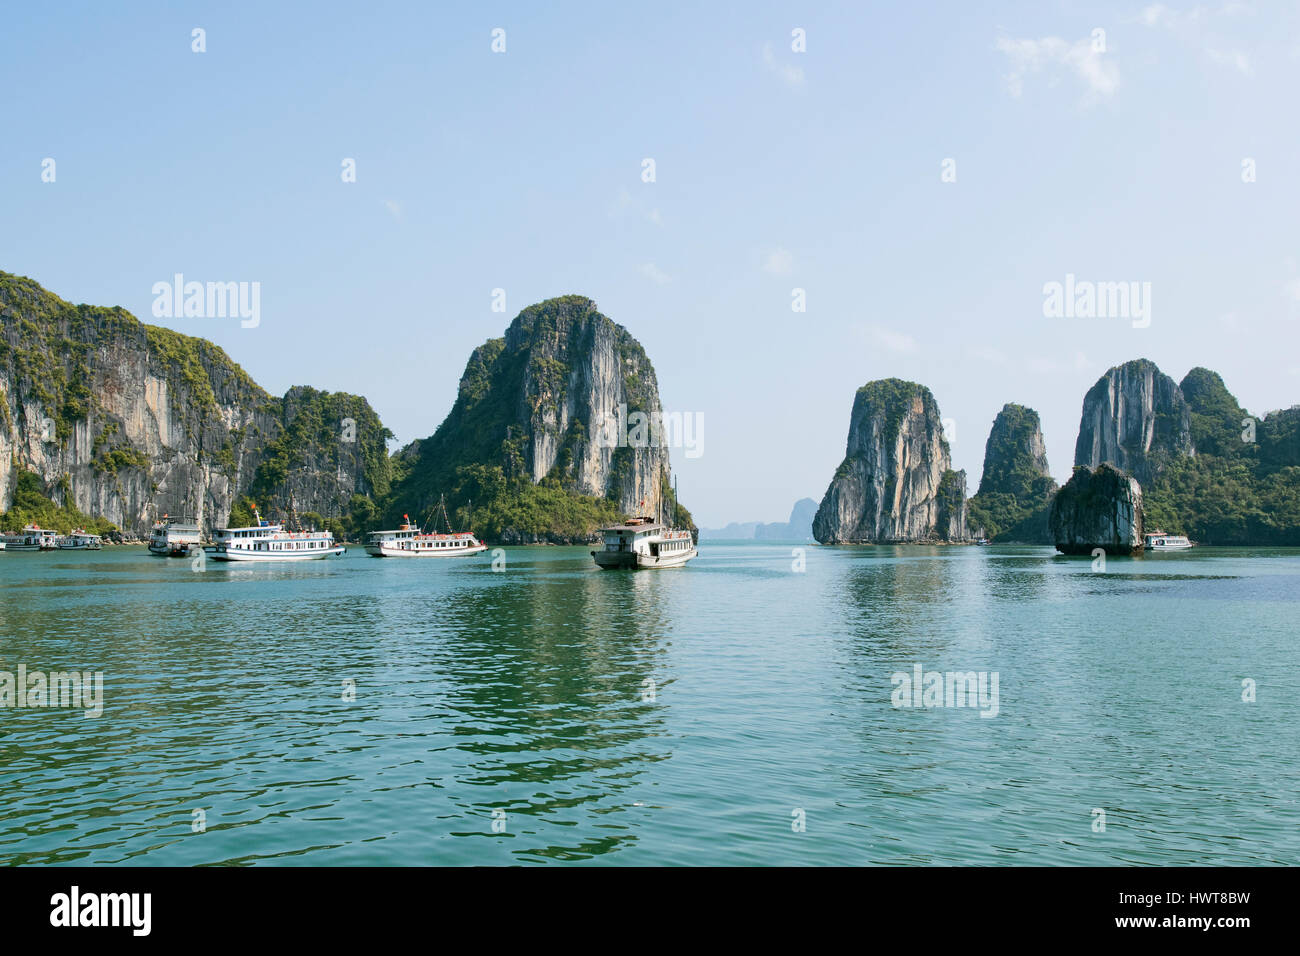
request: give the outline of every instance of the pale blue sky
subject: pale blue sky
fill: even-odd
[[[598,4],[436,6],[418,3],[33,5],[7,11],[0,46],[6,141],[0,153],[0,269],[31,276],[68,300],[120,305],[151,322],[152,285],[179,272],[198,280],[261,282],[261,326],[243,330],[236,319],[172,319],[161,323],[214,340],[273,394],[297,383],[364,394],[403,442],[432,433],[451,406],[467,354],[528,304],[560,293],[584,293],[646,345],[668,410],[704,415],[703,456],[673,455],[684,499],[704,526],[735,520],[784,520],[797,497],[820,498],[842,455],[854,389],[893,375],[926,383],[956,427],[953,455],[975,490],[990,421],[1007,400],[1041,411],[1053,473],[1068,476],[1083,393],[1109,365],[1145,356],[1179,380],[1194,365],[1214,367],[1253,413],[1300,402],[1300,129],[1300,16],[1294,3],[1102,4],[1025,2],[992,4]],[[1043,283],[1079,279],[1152,283],[1151,327],[1116,319],[1044,318]],[[807,289],[808,312],[790,311],[791,288]],[[508,315],[490,311],[493,288],[506,289]],[[191,28],[205,28],[207,53],[191,53]],[[340,181],[343,158],[357,159],[357,183]],[[657,182],[641,182],[642,158],[656,159]],[[941,183],[941,161],[956,159],[957,182]],[[506,29],[506,53],[490,51],[494,27]],[[57,181],[41,182],[43,158],[56,159]],[[1256,160],[1257,182],[1242,183],[1242,159]],[[806,30],[807,52],[791,51],[792,29]],[[1105,52],[1093,51],[1093,29],[1105,30]]]

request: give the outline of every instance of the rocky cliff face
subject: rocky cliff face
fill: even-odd
[[[1129,554],[1143,549],[1143,517],[1142,490],[1136,479],[1104,463],[1094,470],[1077,465],[1069,482],[1057,492],[1051,506],[1049,525],[1056,548],[1066,554],[1089,554],[1100,547],[1108,554]]]
[[[1019,496],[1034,492],[1037,486],[1052,481],[1039,415],[1035,410],[1009,402],[1004,406],[995,419],[986,444],[982,475],[977,494],[1007,494]]]
[[[9,508],[19,471],[36,472],[53,498],[132,532],[144,532],[161,513],[196,515],[209,527],[224,525],[237,499],[256,486],[268,514],[287,504],[291,488],[296,509],[339,516],[353,495],[382,491],[387,479],[386,432],[363,399],[296,388],[283,400],[272,398],[212,343],[139,322],[123,309],[69,304],[28,279],[0,272],[0,508]],[[345,426],[337,412],[346,408],[356,414],[353,441],[343,441]],[[320,426],[309,434],[303,426],[309,421]]]
[[[591,299],[567,295],[528,307],[515,318],[503,338],[489,341],[470,355],[453,409],[431,438],[402,450],[409,477],[395,488],[393,510],[417,515],[444,494],[461,522],[473,523],[491,536],[510,541],[586,540],[597,523],[636,513],[673,515],[676,508],[669,489],[669,434],[659,425],[663,414],[654,370],[643,348],[627,331],[600,313]],[[546,514],[529,515],[527,503],[547,493],[555,497]]]
[[[1050,474],[1039,415],[1035,410],[1009,402],[1000,411],[994,422],[986,444],[982,476],[978,492],[970,501],[970,524],[973,532],[998,540],[1011,540],[1029,543],[1048,543],[1047,510],[1056,485]]]
[[[834,476],[813,521],[813,534],[821,543],[875,543],[962,540],[965,526],[964,474],[960,474],[960,505],[955,489],[958,478],[951,470],[948,444],[942,436],[939,408],[928,388],[890,378],[868,384],[857,391],[852,411],[845,458]]]
[[[1148,360],[1142,359],[1111,368],[1085,396],[1074,464],[1094,468],[1107,462],[1129,473],[1144,485],[1152,481],[1174,460],[1194,454],[1191,435],[1189,407],[1179,386]]]

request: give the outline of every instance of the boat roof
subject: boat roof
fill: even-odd
[[[663,530],[667,528],[667,525],[656,522],[631,522],[623,524],[609,526],[599,529],[603,532],[614,531],[634,531]]]

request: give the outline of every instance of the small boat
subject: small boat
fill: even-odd
[[[202,533],[197,523],[181,519],[172,519],[165,513],[162,518],[152,528],[148,543],[148,549],[152,554],[160,556],[180,557],[187,556],[193,547],[202,545]]]
[[[251,526],[218,529],[215,534],[215,544],[203,550],[215,560],[237,562],[294,561],[321,559],[345,554],[346,548],[336,543],[331,531],[287,531],[283,525],[263,520],[255,507],[253,513],[256,524]]]
[[[1194,545],[1186,536],[1169,534],[1160,530],[1144,534],[1144,546],[1146,550],[1162,552],[1167,551],[1181,551],[1191,549]]]
[[[990,540],[987,538],[980,538],[974,543],[978,546],[986,546],[990,545]]]
[[[365,547],[366,553],[373,557],[398,557],[407,558],[468,556],[486,551],[487,547],[471,531],[451,532],[443,495],[439,504],[447,529],[447,533],[423,532],[418,526],[411,523],[408,515],[403,515],[404,521],[397,529],[369,532]]]
[[[39,525],[29,524],[23,528],[21,533],[0,535],[0,541],[6,545],[6,550],[16,552],[43,551],[51,551],[57,548],[59,537],[58,533],[50,529],[42,529]]]
[[[73,529],[70,533],[58,539],[57,546],[60,550],[102,550],[102,536],[87,532],[83,529]]]

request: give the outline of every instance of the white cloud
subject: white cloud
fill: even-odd
[[[661,270],[652,262],[642,264],[638,267],[638,271],[643,275],[657,284],[662,285],[671,282],[671,278]]]
[[[882,327],[873,325],[867,329],[870,336],[877,345],[891,352],[900,353],[910,353],[916,351],[917,346],[916,342],[911,336]]]
[[[1208,46],[1205,52],[1212,61],[1219,64],[1232,66],[1245,76],[1252,76],[1254,71],[1252,63],[1248,55],[1239,50],[1222,51]]]
[[[607,208],[609,218],[617,220],[630,213],[642,217],[654,225],[663,226],[663,220],[658,208],[647,208],[648,204],[632,195],[626,188],[621,188],[618,194]]]
[[[782,276],[790,275],[793,270],[793,256],[788,250],[778,247],[767,254],[764,259],[762,267],[764,271],[773,275]]]
[[[1253,58],[1249,53],[1233,46],[1226,47],[1212,33],[1214,21],[1254,13],[1253,7],[1246,3],[1230,1],[1215,9],[1199,4],[1187,10],[1173,9],[1161,3],[1152,4],[1144,8],[1135,21],[1150,28],[1162,29],[1181,37],[1185,43],[1200,49],[1208,61],[1220,66],[1228,66],[1247,78],[1254,75]]]
[[[1004,77],[1008,90],[1013,97],[1022,96],[1026,75],[1044,72],[1051,73],[1064,69],[1073,72],[1085,86],[1086,98],[1109,97],[1116,93],[1120,85],[1119,67],[1108,54],[1096,50],[1091,37],[1070,43],[1059,37],[1052,36],[1038,39],[1015,39],[1001,36],[996,42],[996,49],[1009,58],[1011,70]]]
[[[389,199],[381,200],[382,204],[393,217],[400,222],[403,218],[403,213],[401,205],[397,201]]]
[[[792,88],[801,87],[805,82],[805,75],[802,67],[778,63],[771,44],[767,43],[763,46],[762,54],[763,62],[766,70],[779,76],[786,85]]]
[[[1296,278],[1288,281],[1285,285],[1285,289],[1286,295],[1294,301],[1300,304],[1300,278]]]

